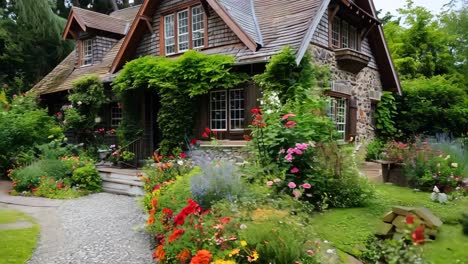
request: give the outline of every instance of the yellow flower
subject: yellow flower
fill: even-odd
[[[247,242],[244,240],[243,239],[240,243],[242,247],[243,247],[247,246]]]
[[[257,251],[253,250],[252,252],[253,260],[256,261],[259,257],[259,255]]]
[[[233,250],[229,253],[229,257],[231,257],[239,254],[240,250],[240,248],[239,250],[238,248]]]
[[[236,262],[232,260],[224,260],[218,259],[220,260],[217,260],[211,263],[214,264],[236,264]]]

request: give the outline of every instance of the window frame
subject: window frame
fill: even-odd
[[[196,2],[192,2],[187,4],[171,10],[161,14],[160,23],[160,52],[161,56],[168,56],[180,54],[193,49],[203,49],[207,47],[208,40],[207,33],[207,26],[208,22],[206,13],[202,5]],[[188,40],[188,48],[181,50],[179,43],[180,38],[179,37],[179,13],[187,12]],[[166,47],[166,18],[171,16],[173,17],[174,29],[174,52],[168,53]],[[193,10],[198,8],[201,10],[202,19],[201,22],[203,26],[201,29],[194,31]],[[202,39],[203,45],[194,47],[194,41],[193,37],[195,32],[202,32],[202,38],[195,39],[197,40]]]
[[[119,104],[111,104],[110,111],[110,124],[111,128],[116,128],[119,126],[123,119],[123,114],[122,109]],[[116,124],[113,123],[116,122]],[[115,114],[117,115],[114,115]]]
[[[348,21],[339,17],[340,16],[335,16],[329,20],[329,44],[330,48],[335,49],[350,49],[356,51],[360,51],[360,40],[358,31],[358,27],[354,26]],[[347,36],[343,35],[343,31],[346,31],[346,35]],[[335,29],[338,28],[338,30]],[[346,30],[343,29],[346,28]],[[346,45],[345,42],[346,39]]]
[[[246,123],[247,119],[246,112],[246,92],[245,88],[236,88],[232,89],[214,90],[209,92],[209,117],[208,124],[209,122],[209,127],[212,131],[223,132],[240,132],[245,130]],[[224,121],[224,129],[213,128],[213,111],[212,102],[213,104],[212,98],[214,93],[225,93],[225,110],[224,108],[225,114],[226,119],[219,119]],[[245,127],[239,128],[232,128],[231,122],[233,118],[232,117],[232,112],[231,103],[232,97],[231,93],[235,91],[241,91],[242,96],[243,108],[234,109],[239,111],[239,110],[243,111],[243,126]],[[242,118],[235,118],[235,120],[242,120]]]
[[[90,39],[85,39],[81,40],[80,55],[80,66],[84,67],[85,66],[90,66],[94,63],[93,52],[93,46],[94,42],[92,38],[88,38]],[[88,51],[91,54],[87,54]]]
[[[349,118],[350,108],[350,99],[346,96],[337,96],[336,97],[334,93],[330,93],[327,99],[326,110],[327,117],[335,124],[337,132],[343,135],[342,138],[338,139],[338,142],[344,142],[348,139],[350,122]],[[339,101],[345,102],[342,108],[344,110],[341,116],[345,120],[342,122],[338,122],[337,117],[339,109],[338,107]],[[340,125],[343,125],[343,129],[341,131],[339,128]],[[330,109],[333,110],[334,111],[330,111]]]

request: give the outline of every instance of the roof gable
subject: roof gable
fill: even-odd
[[[128,21],[120,18],[116,15],[112,16],[103,14],[96,12],[76,7],[72,7],[69,16],[66,27],[63,33],[63,38],[66,39],[70,37],[77,39],[77,37],[73,30],[74,27],[79,26],[80,30],[86,32],[88,31],[88,28],[100,30],[124,36],[127,32],[130,25]]]

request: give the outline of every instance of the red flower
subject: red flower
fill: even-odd
[[[161,185],[159,184],[155,186],[152,190],[153,192],[160,189],[161,187]]]
[[[187,158],[187,154],[185,152],[181,152],[179,155],[179,157],[183,159]]]
[[[217,131],[212,131],[213,136],[214,135],[217,135]]]
[[[190,199],[188,201],[188,205],[184,208],[181,211],[175,218],[174,221],[174,227],[176,227],[179,225],[183,225],[187,216],[196,212],[201,212],[201,207],[194,201]]]
[[[168,238],[169,243],[171,243],[179,238],[183,235],[184,231],[184,229],[178,229],[174,230],[172,234],[169,236],[169,240]]]
[[[171,160],[175,159],[174,158],[174,156],[170,155],[168,158]]]
[[[250,111],[254,114],[257,115],[261,114],[261,109],[259,108],[254,108]]]
[[[172,210],[168,208],[164,208],[163,210],[163,214],[167,215],[168,216],[172,217],[173,213],[173,211]]]
[[[281,120],[283,121],[289,118],[290,117],[294,117],[297,115],[290,113],[285,115],[284,115]]]
[[[212,256],[210,252],[207,250],[199,250],[195,256],[192,259],[190,263],[191,264],[209,264]]]
[[[187,264],[191,257],[191,253],[190,250],[186,249],[183,249],[176,257],[176,259],[179,260],[180,264]]]
[[[211,133],[211,129],[207,127],[205,129],[206,134],[207,133]]]
[[[225,224],[229,223],[231,219],[229,218],[231,217],[226,217],[222,219],[221,218],[221,223],[224,224]]]
[[[244,140],[247,141],[251,141],[251,137],[248,135],[244,135]]]
[[[285,125],[286,128],[289,128],[297,126],[297,123],[294,121],[288,121]]]
[[[406,218],[406,223],[409,224],[414,224],[414,216],[410,215],[409,214]]]
[[[208,138],[208,135],[205,131],[202,135],[202,138]]]
[[[190,141],[190,145],[193,145],[191,146],[196,145],[197,145],[198,141],[197,139],[193,139]]]
[[[63,184],[61,183],[57,183],[57,187],[58,189],[62,189],[63,188]]]
[[[260,121],[264,118],[260,115],[256,115],[255,118]]]
[[[424,226],[418,226],[412,233],[412,238],[414,242],[415,243],[417,244],[424,243],[425,240],[424,235]]]

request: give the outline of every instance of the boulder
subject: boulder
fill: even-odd
[[[438,228],[443,224],[441,220],[426,208],[422,207],[420,207],[418,208],[412,209],[411,212],[418,216],[420,218],[424,221],[425,225],[431,228]]]

